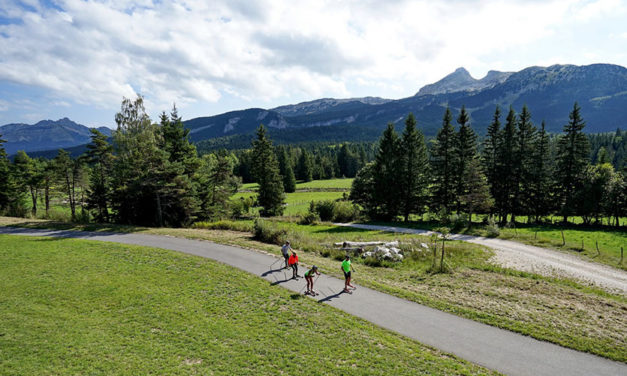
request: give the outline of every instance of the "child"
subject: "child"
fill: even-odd
[[[345,286],[343,291],[349,293],[350,293],[350,291],[347,287],[352,287],[353,289],[357,289],[352,285],[350,284],[351,278],[351,270],[355,271],[351,264],[350,258],[347,254],[345,258],[345,259],[342,263],[341,267],[345,277]]]
[[[313,296],[319,295],[313,289],[314,280],[313,278],[314,272],[316,275],[320,275],[320,273],[318,270],[317,266],[314,265],[314,266],[304,274],[307,284],[307,290],[304,294],[310,294]]]
[[[298,274],[298,257],[295,251],[292,250],[292,254],[289,258],[288,262],[293,271],[293,275],[292,279],[297,279],[297,277],[301,277]]]

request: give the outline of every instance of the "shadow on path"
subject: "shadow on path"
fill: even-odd
[[[344,290],[341,290],[341,291],[332,295],[329,295],[322,299],[318,300],[318,303],[324,303],[332,300],[333,299],[338,298],[343,294],[345,294]]]

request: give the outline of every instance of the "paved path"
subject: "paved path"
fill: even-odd
[[[462,318],[360,286],[352,295],[341,293],[344,281],[322,274],[314,286],[320,292],[319,301],[426,344],[488,368],[510,375],[587,375],[627,375],[627,365],[584,353],[579,352],[504,330]],[[203,241],[144,234],[123,234],[46,230],[0,227],[0,234],[47,236],[85,239],[148,246],[173,250],[216,260],[262,277],[270,282],[299,293],[305,285],[305,280],[296,281],[287,279],[291,274],[271,265],[278,265],[283,261],[273,256],[249,250]],[[359,269],[355,277],[359,279]]]
[[[553,250],[524,244],[518,242],[500,239],[458,234],[451,234],[449,239],[465,241],[486,246],[495,250],[496,254],[494,260],[498,264],[514,269],[532,272],[549,276],[560,275],[596,285],[621,294],[627,294],[627,272],[601,264],[583,260],[576,256]],[[390,226],[384,226],[348,223],[336,223],[335,225],[352,227],[361,229],[376,230],[424,235],[430,235],[436,233],[432,231]]]

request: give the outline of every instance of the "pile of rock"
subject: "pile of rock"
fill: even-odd
[[[404,256],[402,250],[396,247],[376,246],[373,251],[367,251],[362,254],[362,258],[370,257],[374,257],[379,260],[402,261]]]

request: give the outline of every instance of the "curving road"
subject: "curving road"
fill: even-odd
[[[320,293],[318,300],[375,324],[480,365],[510,375],[543,375],[552,376],[567,375],[571,376],[584,375],[627,375],[627,365],[562,347],[459,317],[360,286],[352,295],[341,293],[344,281],[322,274],[316,282],[316,288]],[[301,292],[306,284],[303,280],[297,281],[288,279],[290,274],[277,267],[283,261],[274,256],[240,248],[203,241],[153,235],[136,234],[99,233],[75,231],[41,230],[5,227],[0,227],[0,234],[75,238],[147,246],[177,251],[208,258],[230,265],[268,280],[273,285],[277,285],[295,292]]]
[[[512,241],[493,238],[489,238],[469,235],[451,234],[449,238],[455,240],[460,240],[485,246],[493,249],[496,253],[494,261],[503,266],[525,271],[551,276],[556,274],[599,286],[618,293],[627,294],[627,272],[601,264],[590,262],[569,254],[549,249],[524,244]],[[430,235],[436,233],[432,231],[390,226],[385,226],[349,223],[335,223],[335,225],[364,229],[423,235]]]

